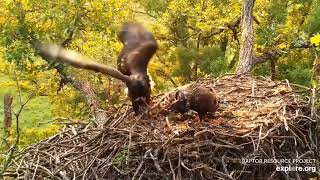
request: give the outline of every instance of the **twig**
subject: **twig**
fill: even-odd
[[[136,180],[135,179],[138,174],[144,163],[144,159],[148,156],[146,155],[152,150],[150,149],[146,151],[139,165],[132,178],[132,180]]]
[[[181,161],[182,163],[181,156],[181,146],[179,146],[179,154],[178,158],[179,156],[178,165],[178,172],[177,177],[178,175],[177,179],[179,180],[182,180],[181,171]]]
[[[0,179],[4,173],[9,166],[12,161],[14,153],[16,152],[16,149],[20,141],[20,133],[19,120],[21,113],[25,106],[31,99],[33,96],[33,94],[31,94],[25,102],[22,102],[22,97],[21,90],[18,79],[16,71],[14,71],[14,75],[17,89],[18,89],[18,95],[19,99],[20,107],[17,112],[14,112],[16,123],[16,136],[15,140],[13,144],[10,148],[2,169],[0,172]]]
[[[312,88],[311,91],[312,95],[311,96],[311,118],[315,119],[313,118],[315,118],[315,113],[316,112],[315,108],[316,110],[315,105],[316,97],[316,93],[314,88]]]
[[[169,156],[167,154],[166,158],[167,157],[170,168],[172,175],[173,180],[176,180],[175,174],[171,161]]]
[[[32,180],[36,179],[35,178],[38,167],[40,158],[39,157],[38,155],[37,157],[37,163],[36,163],[34,172],[32,178]]]

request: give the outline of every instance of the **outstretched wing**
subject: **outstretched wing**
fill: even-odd
[[[145,72],[147,71],[147,67],[150,60],[156,51],[157,49],[157,45],[152,41],[147,41],[149,42],[144,42],[142,43],[135,49],[129,53],[127,55],[127,60],[126,62],[127,66],[132,67],[130,74],[133,74],[139,72]]]
[[[118,68],[122,73],[126,75],[130,75],[137,72],[146,72],[148,63],[153,55],[157,49],[157,43],[152,33],[146,30],[141,24],[135,23],[127,23],[123,25],[121,32],[120,30],[119,39],[124,45],[122,50],[118,57],[117,65],[118,63]]]
[[[42,43],[37,41],[33,41],[33,46],[39,51],[40,55],[48,59],[57,61],[63,63],[69,64],[77,68],[90,70],[111,76],[120,80],[126,83],[130,82],[130,78],[127,76],[123,74],[116,69],[97,62],[93,61],[86,57],[74,51],[68,50],[65,49],[60,46],[56,45]]]

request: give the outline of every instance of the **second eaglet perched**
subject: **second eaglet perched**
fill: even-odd
[[[202,119],[206,116],[210,114],[213,115],[217,110],[219,106],[219,102],[218,97],[214,89],[211,87],[205,85],[197,84],[193,84],[188,86],[187,86],[180,89],[176,92],[176,102],[171,105],[170,109],[182,113],[184,113],[190,110],[196,111],[198,114],[200,119]]]

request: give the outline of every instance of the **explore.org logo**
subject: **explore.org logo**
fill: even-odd
[[[316,172],[316,167],[314,166],[304,166],[306,167],[298,166],[292,166],[288,165],[290,166],[278,166],[276,167],[276,171],[289,172]]]
[[[273,164],[276,165],[276,171],[289,172],[315,172],[317,171],[316,164],[316,159],[284,159],[268,158],[264,159],[254,158],[242,158],[241,161],[242,164],[248,164],[255,165],[253,164],[260,165],[265,165],[269,164],[269,165]]]

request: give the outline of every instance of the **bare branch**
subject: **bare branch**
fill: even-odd
[[[25,106],[30,100],[33,96],[33,94],[29,96],[29,97],[24,103],[22,100],[22,96],[21,89],[19,84],[18,79],[16,72],[14,72],[15,77],[16,85],[18,89],[18,93],[20,106],[17,112],[15,114],[14,112],[16,123],[16,135],[15,140],[13,144],[10,148],[9,150],[2,169],[0,172],[0,179],[6,171],[7,169],[10,165],[11,164],[14,157],[14,153],[17,151],[17,147],[20,141],[20,131],[19,120],[21,113]]]
[[[163,71],[161,70],[156,70],[156,74],[164,77],[170,81],[174,86],[174,87],[178,87],[178,86],[172,78],[167,74]]]

